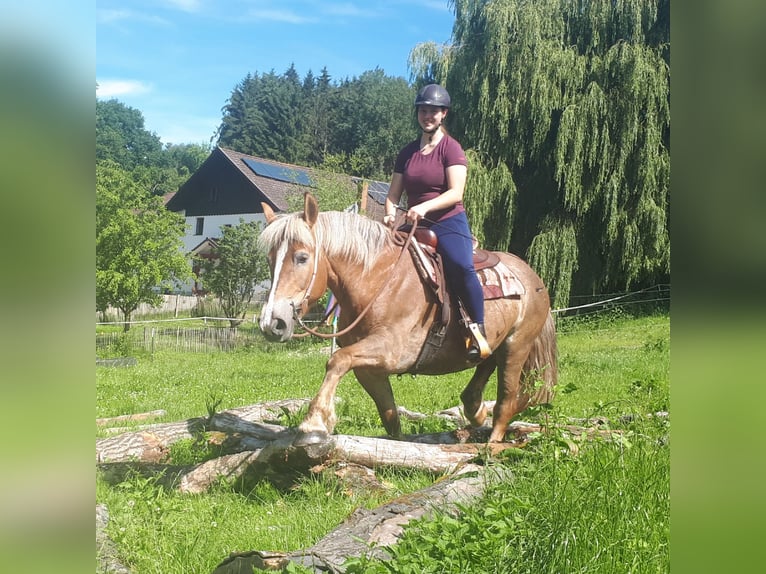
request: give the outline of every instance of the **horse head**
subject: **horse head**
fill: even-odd
[[[266,304],[262,310],[260,318],[260,328],[268,339],[283,342],[292,337],[297,319],[303,316],[308,310],[326,291],[327,283],[327,270],[320,257],[321,247],[314,232],[319,211],[317,201],[311,194],[305,193],[303,213],[278,217],[268,205],[262,204],[267,224],[261,238],[268,248],[268,260],[271,271],[271,286]]]

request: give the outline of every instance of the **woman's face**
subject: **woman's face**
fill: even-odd
[[[447,109],[442,107],[427,105],[421,105],[417,107],[417,114],[418,122],[422,130],[428,133],[432,132],[440,126],[447,114]]]

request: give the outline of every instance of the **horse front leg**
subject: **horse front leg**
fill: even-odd
[[[325,442],[332,433],[337,422],[334,403],[337,387],[341,379],[350,369],[348,353],[341,349],[331,356],[326,365],[325,376],[317,393],[310,403],[307,414],[298,427],[299,434],[293,442],[294,446],[301,447]]]
[[[362,369],[355,369],[354,372],[358,381],[375,403],[382,423],[388,435],[394,438],[401,438],[401,425],[399,415],[388,374],[372,372]]]
[[[333,431],[337,421],[334,404],[337,387],[340,381],[352,368],[361,367],[379,367],[382,360],[376,344],[371,340],[363,340],[346,347],[342,347],[331,356],[326,365],[325,376],[318,392],[311,402],[306,416],[298,427],[299,435],[292,443],[296,446],[304,446],[321,443],[328,440]]]

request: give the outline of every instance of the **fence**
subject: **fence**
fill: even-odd
[[[262,341],[262,337],[257,332],[229,327],[215,327],[193,328],[176,327],[170,328],[146,327],[142,329],[135,327],[126,333],[118,332],[100,333],[96,334],[96,346],[97,354],[113,354],[109,352],[129,353],[135,350],[141,350],[152,353],[159,350],[169,350],[193,352],[207,352],[216,350],[227,351],[253,344],[257,341]]]
[[[151,321],[134,321],[135,325],[127,332],[109,332],[96,334],[96,346],[97,356],[126,356],[137,350],[141,350],[151,353],[158,350],[168,350],[194,352],[229,351],[239,348],[264,343],[263,335],[253,328],[221,327],[211,325],[193,328],[177,327],[157,327],[165,320],[159,319]],[[670,285],[662,284],[628,293],[581,296],[578,306],[552,310],[560,319],[564,316],[579,316],[604,312],[610,309],[655,306],[667,308],[670,301]],[[319,325],[323,317],[321,312],[311,314],[306,317],[306,323]],[[187,320],[215,321],[219,324],[229,319],[217,317],[198,317]],[[137,327],[138,323],[153,323],[149,326]],[[179,318],[175,323],[185,320]]]

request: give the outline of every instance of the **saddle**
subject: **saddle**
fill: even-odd
[[[479,247],[475,237],[473,243],[473,265],[482,286],[485,300],[500,298],[520,298],[525,292],[524,286],[515,275],[500,259],[496,252],[485,250]],[[446,283],[440,257],[436,251],[438,239],[435,233],[429,228],[418,227],[415,231],[413,238],[409,247],[415,263],[421,275],[437,294],[437,298],[441,302],[449,299],[446,293]]]
[[[448,291],[441,258],[437,252],[438,238],[430,228],[418,227],[415,231],[408,247],[416,267],[424,282],[434,293],[440,307],[440,319],[434,322],[415,366],[415,372],[420,364],[437,352],[441,345],[451,318],[450,295]],[[500,298],[520,298],[525,292],[524,286],[516,276],[500,259],[496,253],[478,247],[478,242],[473,238],[473,264],[482,287],[485,300]],[[459,299],[457,307],[465,326],[471,321]],[[404,239],[409,228],[405,226],[397,230]]]

